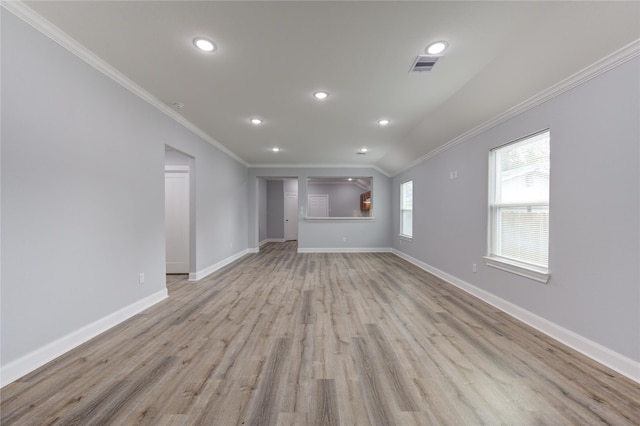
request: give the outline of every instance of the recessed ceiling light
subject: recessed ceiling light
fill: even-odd
[[[364,154],[368,152],[368,149],[363,147],[363,149],[362,147],[359,151],[359,153]]]
[[[281,149],[277,147],[273,147],[271,150],[274,152],[279,152],[280,150]]]
[[[378,124],[382,126],[385,126],[389,124],[391,122],[387,119],[382,119],[378,121]]]
[[[347,179],[349,182],[353,181],[353,178],[349,178]]]
[[[426,49],[425,50],[426,53],[432,55],[436,55],[440,54],[444,52],[448,46],[448,43],[444,41],[438,41],[428,45]]]
[[[216,45],[211,41],[207,39],[199,37],[200,38],[195,38],[193,41],[194,45],[201,50],[207,52],[212,52],[216,50]]]
[[[251,121],[250,122],[255,125],[263,124],[262,123],[263,121],[261,119],[257,118],[253,118],[249,120]]]
[[[323,91],[318,91],[313,94],[313,95],[316,99],[321,100],[325,99],[328,97],[328,93]]]

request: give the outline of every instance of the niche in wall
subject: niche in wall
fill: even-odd
[[[372,216],[372,177],[309,177],[307,180],[307,192],[308,196],[307,205],[307,216],[316,218],[329,217],[327,218],[346,217],[368,217]]]

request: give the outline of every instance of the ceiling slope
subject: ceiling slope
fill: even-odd
[[[28,6],[166,105],[178,102],[185,106],[176,112],[248,164],[272,165],[329,164],[373,165],[393,175],[419,159],[437,151],[466,133],[640,38],[640,2],[595,2],[335,2],[111,1],[28,1]],[[446,40],[450,47],[430,72],[409,73],[412,63],[431,41]],[[219,49],[209,55],[196,50],[191,41],[200,35],[212,39]],[[330,96],[320,103],[311,96],[315,90],[328,90]],[[258,127],[248,122],[254,116],[264,120]],[[382,128],[376,122],[383,117],[392,122]],[[370,149],[366,156],[356,154],[361,147]],[[274,145],[282,149],[277,153],[271,152]]]

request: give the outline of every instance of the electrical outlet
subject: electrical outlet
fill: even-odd
[[[345,242],[347,241],[347,237],[345,236],[344,235],[342,239],[344,243]]]
[[[145,282],[145,275],[144,273],[140,273],[139,276],[139,283],[142,284]]]
[[[473,263],[472,265],[472,269],[473,273],[476,273],[477,271],[477,264]]]

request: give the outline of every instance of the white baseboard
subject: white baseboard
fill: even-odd
[[[255,248],[249,248],[247,249],[247,253],[254,254],[259,253],[260,249],[259,247]]]
[[[93,338],[168,297],[166,288],[104,317],[42,347],[2,367],[0,371],[0,386],[4,386],[20,378],[56,358]]]
[[[260,247],[264,245],[265,244],[272,242],[279,243],[283,243],[287,241],[286,239],[282,238],[268,238],[259,242],[259,245]]]
[[[392,252],[392,249],[388,247],[367,247],[363,248],[298,248],[297,251],[299,253],[365,253]]]
[[[198,281],[213,273],[247,254],[252,252],[256,249],[245,249],[230,256],[206,268],[194,273],[189,273],[189,281]]]
[[[640,383],[640,362],[635,361],[585,337],[552,322],[473,285],[410,256],[393,248],[392,253],[405,260],[482,300],[541,332],[570,347],[590,358],[612,369],[634,381]]]

